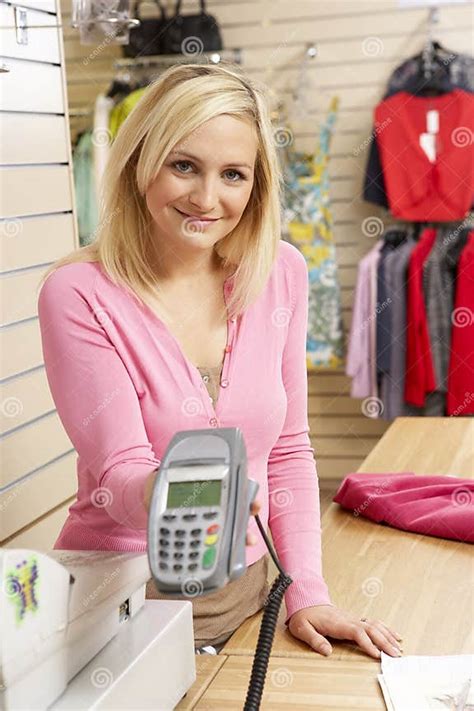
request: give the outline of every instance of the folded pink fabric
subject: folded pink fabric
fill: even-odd
[[[388,474],[351,473],[344,478],[333,500],[342,506],[353,511],[354,516],[363,516],[379,523],[383,523],[403,530],[467,542],[474,542],[474,480],[442,475],[417,475],[411,472]]]

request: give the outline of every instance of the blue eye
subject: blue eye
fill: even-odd
[[[246,180],[246,177],[239,171],[231,169],[229,169],[229,170],[225,172],[230,173],[234,173],[239,176],[239,179],[242,180]],[[236,180],[232,180],[231,182],[237,182]]]
[[[188,174],[188,171],[184,171],[177,168],[177,166],[182,165],[194,165],[189,161],[176,161],[172,163],[172,167],[175,167],[178,171],[179,172],[183,174]],[[225,172],[228,173],[233,173],[239,176],[239,180],[246,180],[246,177],[239,171],[231,169],[230,169]],[[238,180],[232,180],[229,182],[238,182]]]
[[[187,164],[189,165],[190,164],[186,161],[177,161],[173,163],[172,164],[173,167],[177,167],[178,165]],[[179,170],[178,172],[184,172],[180,170]]]

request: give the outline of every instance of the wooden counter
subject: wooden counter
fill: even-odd
[[[323,569],[333,602],[338,606],[361,617],[378,618],[402,635],[403,654],[435,655],[474,653],[472,614],[474,602],[474,558],[472,545],[404,531],[358,517],[332,502],[322,519]],[[324,658],[289,633],[284,626],[285,610],[282,606],[273,646],[262,709],[337,709],[342,708],[385,709],[376,676],[380,671],[380,662],[370,657],[351,642],[329,638],[333,647],[330,657]],[[435,474],[474,478],[474,420],[470,418],[399,418],[390,427],[357,471],[368,474],[412,471],[418,475]],[[194,708],[201,711],[205,709],[242,709],[262,616],[260,611],[239,627],[222,650],[225,661]],[[275,687],[271,676],[278,683],[278,668],[292,680],[291,687]]]
[[[195,656],[196,666],[196,680],[185,696],[175,708],[175,711],[190,711],[195,708],[198,701],[203,695],[212,681],[227,659],[227,657],[223,654],[216,655],[203,654]]]
[[[399,530],[358,517],[332,502],[322,519],[323,569],[333,602],[339,607],[363,617],[377,617],[402,635],[403,654],[448,654],[473,652],[472,622],[474,569],[472,545]],[[397,418],[360,467],[358,472],[381,473],[412,471],[417,474],[442,474],[474,478],[474,420],[470,418]],[[225,655],[253,655],[263,613],[259,612],[240,626],[222,650]],[[310,657],[316,654],[308,645],[295,639],[284,626],[285,612],[282,605],[272,651],[275,656]],[[331,659],[367,661],[368,656],[354,644],[331,639],[333,650]],[[455,609],[457,625],[453,624],[451,609]]]
[[[378,666],[369,662],[335,661],[319,656],[308,659],[283,658],[272,655],[269,663],[261,705],[261,711],[313,711],[344,711],[355,709],[359,711],[384,711],[385,706],[381,689],[377,680]],[[246,696],[253,658],[246,656],[229,656],[194,708],[199,711],[242,711]]]

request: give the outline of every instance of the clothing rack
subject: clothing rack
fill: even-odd
[[[186,55],[182,54],[164,55],[156,55],[144,56],[133,58],[119,58],[114,61],[112,66],[116,70],[118,74],[128,69],[144,69],[160,67],[165,68],[180,63],[206,63],[211,62],[217,65],[222,59],[232,61],[238,64],[242,64],[242,52],[241,48],[235,48],[231,50],[225,50],[217,52],[202,52],[197,55]],[[70,118],[78,119],[92,116],[94,112],[94,107],[84,106],[85,107],[70,108],[69,113]],[[125,75],[123,79],[130,79],[130,76]]]
[[[303,90],[307,76],[306,72],[309,64],[318,56],[318,50],[315,42],[307,42],[304,55],[299,66],[296,81],[296,85],[292,92],[292,106],[299,108],[300,112],[305,112],[304,102],[303,98],[305,94]],[[275,99],[275,105],[271,113],[271,118],[279,123],[283,123],[289,127],[291,123],[290,116],[290,112],[284,100],[277,97],[275,92],[269,87]]]
[[[93,108],[91,107],[81,107],[79,108],[73,108],[69,109],[69,116],[74,118],[91,116],[93,113]]]
[[[293,99],[296,104],[303,104],[302,98],[304,94],[304,83],[307,77],[307,70],[310,63],[316,58],[318,53],[316,43],[306,43],[306,49],[305,54],[299,68],[296,84],[296,86],[293,92]]]
[[[241,48],[236,48],[229,50],[223,50],[211,52],[202,52],[187,55],[183,54],[142,56],[133,58],[121,58],[114,61],[113,66],[116,69],[139,67],[144,68],[160,66],[167,67],[179,63],[190,63],[194,62],[201,63],[212,63],[217,64],[222,60],[233,61],[238,64],[242,64],[242,52]]]

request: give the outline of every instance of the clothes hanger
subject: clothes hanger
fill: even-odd
[[[83,129],[76,133],[74,140],[72,144],[72,149],[74,153],[75,150],[78,146],[83,136],[90,132],[90,129]]]
[[[108,91],[106,96],[113,99],[118,102],[136,88],[136,82],[129,70],[119,69],[116,74]]]
[[[395,248],[399,246],[404,242],[405,242],[408,236],[408,228],[402,225],[395,225],[387,228],[383,235],[383,240],[385,244]]]
[[[419,239],[424,230],[428,225],[428,223],[424,222],[414,222],[413,225],[412,239],[415,241],[419,241]]]
[[[428,67],[421,58],[418,75],[415,87],[415,94],[422,96],[437,96],[453,90],[453,86],[450,81],[449,66],[441,61],[438,61],[433,52],[433,54]]]
[[[307,80],[307,71],[309,62],[311,62],[317,54],[316,44],[312,43],[307,43],[305,53],[301,61],[298,72],[295,86],[292,92],[290,107],[285,101],[279,97],[279,93],[270,86],[269,91],[274,103],[270,115],[275,127],[275,138],[282,160],[284,166],[288,166],[291,160],[290,155],[290,147],[293,143],[295,134],[294,119],[300,117],[303,112],[302,108],[303,104],[304,89],[304,85]]]
[[[453,87],[450,80],[449,67],[449,63],[445,62],[443,56],[448,54],[439,41],[434,39],[434,26],[439,20],[439,9],[434,7],[429,8],[427,35],[425,44],[421,53],[416,57],[418,65],[418,75],[415,86],[415,94],[422,96],[437,96],[447,92],[452,91]]]

